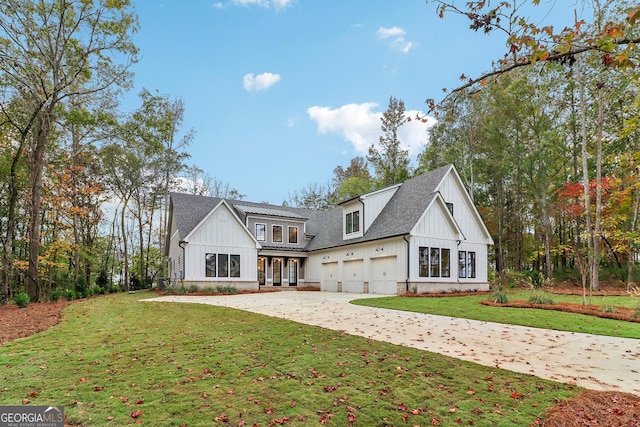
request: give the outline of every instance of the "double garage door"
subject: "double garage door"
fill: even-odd
[[[324,291],[338,291],[338,282],[342,282],[342,291],[360,293],[364,292],[365,265],[363,260],[355,260],[351,261],[344,261],[342,267],[342,275],[339,274],[338,262],[328,263],[322,265],[322,280],[321,289]],[[398,294],[397,275],[397,261],[396,257],[379,258],[371,259],[369,265],[370,270],[369,293],[382,294]]]

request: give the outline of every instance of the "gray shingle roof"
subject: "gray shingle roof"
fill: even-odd
[[[436,195],[437,187],[452,166],[448,165],[405,181],[398,189],[362,237],[343,241],[342,224],[342,207],[337,207],[323,211],[240,201],[226,200],[242,218],[249,213],[300,219],[306,219],[306,234],[315,236],[307,246],[306,250],[316,250],[362,242],[409,234]],[[173,209],[173,220],[182,238],[189,234],[222,199],[178,193],[171,193]]]

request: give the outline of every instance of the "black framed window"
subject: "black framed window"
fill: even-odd
[[[444,277],[450,277],[450,249],[446,248],[442,248],[441,251],[441,276]]]
[[[466,278],[467,276],[466,266],[467,260],[467,252],[465,251],[459,251],[458,254],[458,266],[459,278]]]
[[[283,233],[282,226],[280,225],[273,225],[272,230],[272,234],[273,242],[282,243],[283,241]]]
[[[259,241],[265,241],[266,239],[266,224],[256,223],[256,239]]]
[[[353,212],[347,213],[345,217],[345,230],[346,234],[350,234],[359,231],[359,211],[355,211]]]
[[[230,268],[229,273],[230,271],[230,277],[240,277],[240,255],[230,255]]]
[[[419,277],[428,277],[429,269],[428,265],[429,265],[429,247],[419,247]]]
[[[467,254],[467,266],[468,272],[467,277],[470,278],[475,278],[476,276],[476,253],[474,252],[469,251]]]
[[[216,277],[216,254],[211,253],[207,253],[206,255],[205,253],[205,276],[208,277]]]
[[[241,277],[241,259],[240,255],[217,254],[213,253],[205,253],[205,277]]]
[[[291,244],[297,244],[298,242],[298,227],[295,227],[292,226],[288,227],[288,242]]]
[[[218,277],[228,277],[229,273],[229,261],[228,254],[218,254]]]
[[[353,232],[358,232],[359,230],[359,211],[355,211],[352,213],[353,219],[352,218],[353,225]]]
[[[430,251],[430,276],[433,277],[440,277],[440,249],[438,248],[431,248]]]

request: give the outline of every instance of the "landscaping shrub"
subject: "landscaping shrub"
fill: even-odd
[[[132,274],[130,278],[130,289],[131,289],[135,291],[144,289],[144,282],[137,275],[133,274]]]
[[[75,297],[79,299],[82,298],[89,297],[88,292],[87,283],[85,277],[81,274],[77,279],[75,285]]]
[[[100,271],[100,272],[96,278],[95,283],[96,285],[106,291],[108,289],[109,281],[107,271],[104,270]]]
[[[103,294],[105,293],[105,289],[97,285],[93,285],[92,287],[91,285],[90,292],[94,295]]]
[[[119,286],[116,284],[111,284],[108,288],[108,292],[111,293],[117,293],[121,291],[120,286]]]
[[[68,301],[72,301],[76,299],[77,297],[76,293],[74,290],[70,289],[66,289],[62,291],[62,296],[64,299]]]
[[[62,291],[58,289],[54,289],[50,294],[49,296],[49,300],[52,302],[55,302],[59,300],[62,296]]]
[[[618,311],[615,307],[607,304],[602,307],[601,311],[607,313],[614,313]]]
[[[14,302],[18,307],[23,308],[24,308],[29,305],[30,301],[30,298],[26,293],[22,292],[17,294],[14,297]]]
[[[552,296],[548,293],[542,290],[536,289],[532,294],[528,301],[531,303],[536,304],[551,305],[556,303]]]

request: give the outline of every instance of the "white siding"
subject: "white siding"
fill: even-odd
[[[446,208],[436,201],[431,206],[414,228],[411,235],[418,236],[425,236],[435,238],[446,239],[454,241],[461,238],[455,226],[448,217],[448,214],[445,210]]]
[[[185,248],[185,281],[238,282],[257,281],[257,251],[256,242],[228,208],[226,204],[221,204],[187,237],[188,243]],[[228,277],[224,278],[206,277],[205,270],[205,257],[207,253],[240,255],[240,278]]]
[[[466,191],[452,172],[446,176],[439,186],[438,189],[446,202],[453,204],[453,215],[458,225],[461,229],[466,240],[470,242],[485,243],[492,243],[490,237],[485,234],[485,226],[479,221],[479,217],[466,194]]]

